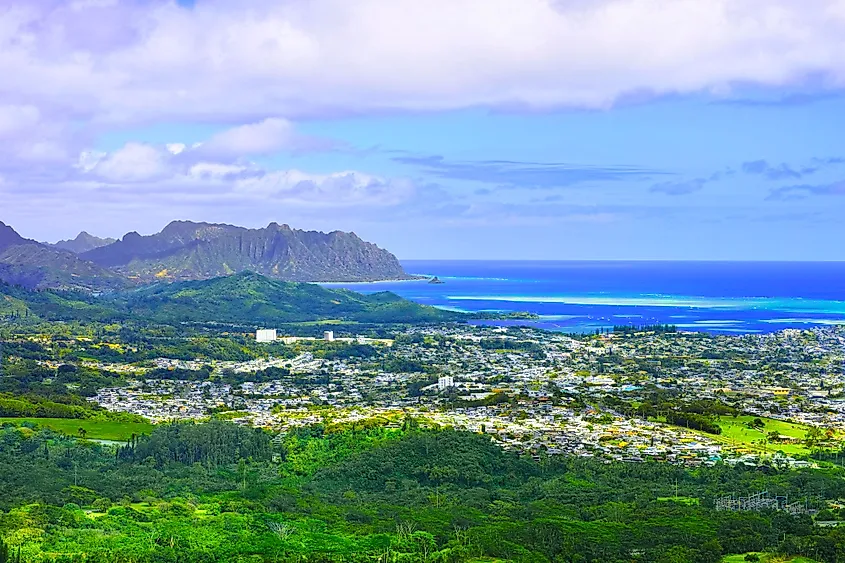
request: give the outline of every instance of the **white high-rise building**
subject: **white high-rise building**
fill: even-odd
[[[454,380],[452,376],[443,376],[438,378],[438,390],[442,391],[449,387],[454,387]]]
[[[333,331],[324,331],[324,340],[330,342],[334,340],[334,336]]]
[[[277,333],[276,329],[260,329],[256,331],[256,342],[275,342],[277,339]]]

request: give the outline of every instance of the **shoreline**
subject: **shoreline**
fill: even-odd
[[[435,276],[412,275],[412,277],[391,279],[383,279],[363,281],[325,281],[303,282],[306,283],[312,283],[320,285],[360,285],[367,284],[390,283],[400,283],[420,281],[428,281]]]

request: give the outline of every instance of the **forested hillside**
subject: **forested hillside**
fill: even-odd
[[[367,295],[341,289],[328,289],[315,284],[277,281],[249,271],[207,280],[155,285],[141,289],[97,296],[81,292],[47,290],[33,291],[0,282],[0,319],[20,323],[32,323],[42,321],[121,322],[129,321],[145,324],[154,323],[177,326],[185,322],[200,323],[214,323],[277,324],[329,320],[369,323],[441,322],[462,319],[461,314],[414,303],[388,292]]]
[[[767,489],[773,493],[836,498],[845,495],[841,470],[766,472],[724,466],[687,470],[664,464],[605,464],[587,459],[558,457],[537,462],[502,451],[481,435],[420,429],[409,418],[399,429],[366,422],[351,426],[303,428],[275,444],[265,432],[221,423],[158,426],[151,436],[135,437],[119,449],[26,428],[2,428],[0,438],[0,535],[13,552],[20,548],[23,562],[94,562],[475,561],[481,558],[533,562],[720,562],[722,554],[766,550],[800,553],[831,563],[845,558],[845,535],[840,530],[814,527],[809,517],[781,513],[715,512],[712,498],[730,492],[741,494]]]
[[[320,285],[278,281],[250,272],[207,280],[157,285],[116,296],[111,300],[114,304],[134,316],[165,322],[198,321],[239,322],[251,323],[260,322],[298,322],[325,319],[352,320],[362,322],[431,322],[461,319],[459,314],[413,303],[389,292],[367,295],[341,289],[326,289]]]

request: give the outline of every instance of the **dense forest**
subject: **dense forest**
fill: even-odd
[[[792,516],[784,512],[721,512],[713,510],[713,499],[728,493],[747,494],[765,490],[822,505],[824,500],[845,496],[845,483],[841,470],[781,471],[722,466],[688,470],[666,464],[606,464],[596,460],[556,456],[533,461],[502,450],[484,436],[447,430],[422,429],[410,418],[398,429],[367,420],[353,426],[307,427],[275,440],[263,431],[221,423],[160,425],[150,436],[137,436],[124,445],[114,447],[27,428],[3,427],[0,437],[0,534],[9,552],[27,562],[109,562],[472,561],[481,558],[533,562],[719,562],[723,554],[766,550],[802,554],[830,563],[845,559],[845,533],[838,528],[817,528],[809,516]]]

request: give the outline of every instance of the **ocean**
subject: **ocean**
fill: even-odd
[[[845,262],[703,262],[631,261],[402,261],[407,273],[438,277],[444,284],[431,284],[426,281],[404,281],[364,283],[324,284],[329,287],[343,287],[366,293],[388,290],[419,303],[461,311],[523,311],[538,314],[540,319],[523,320],[481,321],[477,324],[526,325],[566,332],[585,332],[621,325],[672,324],[683,330],[731,334],[772,332],[783,329],[845,324]]]

